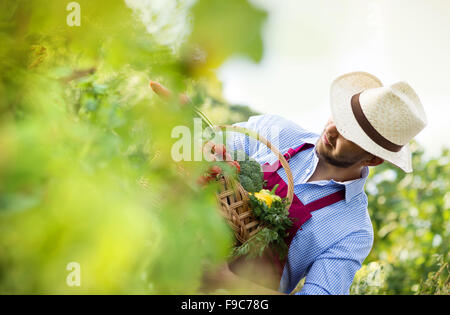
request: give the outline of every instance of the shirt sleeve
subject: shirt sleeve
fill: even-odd
[[[227,135],[227,147],[233,151],[240,150],[245,152],[249,157],[254,157],[264,144],[248,136],[241,133],[235,132],[229,132]],[[267,139],[268,137],[268,132],[269,128],[266,128],[274,123],[276,116],[272,115],[260,115],[256,116],[252,116],[247,122],[242,122],[234,124],[234,126],[242,127],[254,131]]]
[[[354,278],[356,272],[360,269],[363,262],[370,252],[373,242],[373,237],[366,232],[359,232],[349,235],[317,257],[311,267],[306,277],[305,283],[301,291],[296,293],[298,295],[330,295],[349,294],[349,290]]]
[[[273,146],[283,153],[289,149],[300,145],[306,141],[314,143],[317,139],[317,135],[311,132],[305,130],[293,122],[280,116],[271,114],[252,116],[248,121],[234,124],[236,126],[244,127],[253,131],[270,141]],[[240,133],[235,132],[227,133],[227,147],[232,150],[240,150],[245,151],[247,155],[258,160],[259,157],[267,156],[271,151],[267,146],[256,140]],[[276,158],[273,154],[275,160]]]

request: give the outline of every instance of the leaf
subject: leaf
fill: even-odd
[[[267,16],[266,12],[261,9],[255,7],[246,0],[200,0],[192,7],[192,16],[193,24],[189,42],[203,50],[206,54],[206,62],[208,68],[216,68],[232,55],[241,55],[246,56],[257,63],[262,58],[263,44],[261,30],[263,24]]]

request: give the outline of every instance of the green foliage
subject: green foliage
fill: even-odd
[[[383,286],[386,280],[387,273],[386,271],[388,267],[386,263],[380,262],[369,262],[371,263],[364,264],[360,270],[356,274],[352,285],[350,290],[350,294],[357,295],[361,295],[363,294],[368,295],[383,294]]]
[[[288,248],[284,240],[287,235],[287,231],[292,225],[287,208],[287,199],[278,197],[274,193],[277,187],[277,185],[271,192],[267,190],[262,190],[258,193],[253,194],[249,194],[249,200],[251,209],[253,214],[263,227],[262,229],[246,242],[240,246],[234,249],[233,256],[236,257],[244,255],[250,258],[261,257],[264,251],[270,247],[278,252],[280,258],[282,259],[286,256]],[[267,205],[267,198],[270,198],[271,204]]]
[[[215,188],[198,189],[196,179],[208,168],[205,162],[174,162],[170,151],[176,139],[170,137],[173,127],[186,125],[192,129],[193,108],[180,108],[178,104],[161,102],[148,87],[149,79],[158,80],[176,92],[215,80],[211,77],[194,79],[186,69],[182,53],[158,43],[122,0],[105,2],[81,0],[81,27],[69,27],[66,23],[66,1],[55,0],[17,1],[0,2],[0,149],[0,293],[197,293],[205,266],[225,261],[232,242],[231,232],[216,210]],[[70,262],[78,262],[81,268],[81,287],[69,287],[66,282],[69,271],[65,269]],[[255,17],[255,11],[246,1],[222,2],[223,10],[234,10],[239,2],[243,4],[239,13],[243,19]],[[235,52],[248,54],[254,59],[260,48],[245,47],[231,38],[227,55]],[[216,14],[205,7],[204,0],[203,9],[194,13],[193,30],[201,29],[205,20],[201,15]],[[241,37],[253,37],[264,15],[258,12],[254,28],[241,31]],[[225,21],[220,26],[208,25],[208,32],[221,34],[231,21]]]
[[[251,193],[258,192],[263,188],[264,180],[262,169],[259,163],[254,160],[249,158],[244,152],[234,152],[231,154],[234,160],[239,161],[240,167],[240,171],[238,175],[239,181],[240,183],[246,191]]]
[[[416,142],[413,147],[413,173],[406,174],[401,170],[386,163],[376,167],[370,175],[366,185],[369,204],[368,208],[370,213],[375,233],[374,246],[364,265],[376,262],[383,265],[383,281],[376,284],[378,294],[430,294],[434,292],[443,292],[448,289],[449,283],[448,277],[434,282],[434,290],[422,289],[422,284],[430,273],[439,273],[440,265],[448,262],[450,225],[448,224],[450,217],[450,182],[449,178],[450,170],[450,150],[444,148],[440,156],[427,159],[423,157],[424,151]],[[434,257],[437,253],[443,259],[438,264]],[[361,294],[371,292],[359,290]]]
[[[445,256],[436,254],[434,257],[437,263],[438,270],[434,272],[430,272],[427,279],[421,283],[421,284],[416,294],[449,295],[450,293],[450,269],[448,263],[448,259],[449,255]]]
[[[265,250],[267,250],[271,244],[275,244],[279,238],[277,232],[269,228],[263,228],[246,242],[240,246],[234,248],[232,255],[234,257],[238,257],[243,256],[249,259],[253,258],[262,257]]]
[[[222,63],[230,56],[234,54],[246,55],[256,62],[260,61],[262,57],[263,47],[261,32],[262,25],[266,18],[266,13],[260,9],[253,7],[248,1],[240,0],[200,0],[192,7],[192,12],[193,18],[196,22],[193,27],[189,42],[195,45],[206,52],[207,62],[213,69]]]
[[[207,85],[200,83],[195,86],[195,90],[191,90],[192,99],[193,103],[217,125],[230,125],[236,122],[246,121],[252,116],[260,114],[246,106],[226,103],[226,101],[219,97],[222,89],[220,82],[210,80]]]

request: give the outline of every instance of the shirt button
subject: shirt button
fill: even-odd
[[[306,169],[306,173],[309,173],[310,171],[310,169]]]

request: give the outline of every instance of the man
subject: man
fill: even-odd
[[[354,277],[372,248],[373,240],[373,230],[367,208],[368,203],[364,187],[370,168],[387,161],[399,167],[406,172],[412,172],[411,155],[408,142],[426,126],[426,116],[420,101],[413,89],[404,81],[384,88],[379,79],[369,73],[355,72],[338,77],[332,84],[330,97],[332,114],[320,136],[304,130],[293,122],[275,115],[252,116],[249,121],[236,124],[252,130],[278,144],[281,152],[288,153],[289,163],[293,175],[295,199],[289,213],[297,212],[301,221],[291,235],[288,256],[282,272],[278,291],[268,290],[238,277],[226,266],[209,276],[209,282],[218,282],[225,286],[248,289],[244,293],[291,293],[302,278],[306,277],[303,289],[295,294],[348,294]],[[264,166],[275,162],[275,158],[264,145],[253,142],[244,136],[236,136],[229,149],[242,149]],[[285,170],[278,167],[275,174],[280,182],[287,181]],[[306,207],[327,199],[320,206]]]

